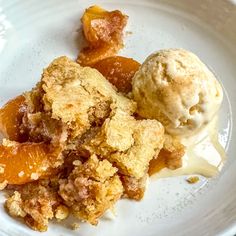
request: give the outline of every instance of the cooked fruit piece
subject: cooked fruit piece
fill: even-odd
[[[77,61],[80,65],[85,66],[90,66],[90,67],[97,62],[104,59],[105,58],[114,56],[120,48],[117,48],[116,45],[104,44],[99,47],[95,48],[93,48],[87,47],[82,50]]]
[[[1,168],[0,177],[0,182],[6,181],[10,184],[22,184],[36,180],[43,177],[48,176],[54,172],[52,168],[60,163],[60,150],[54,150],[48,145],[44,143],[18,143],[4,140],[4,145],[0,145],[0,164]]]
[[[66,208],[61,203],[61,199],[57,193],[58,191],[58,186],[54,182],[58,180],[54,177],[49,180],[41,180],[26,184],[22,186],[17,188],[12,195],[7,199],[5,203],[5,207],[8,212],[11,216],[16,217],[23,218],[25,222],[28,226],[34,230],[40,231],[42,232],[47,230],[48,226],[48,221],[52,219],[56,214],[58,208]]]
[[[60,182],[59,194],[62,198],[65,204],[70,208],[72,213],[78,218],[84,221],[86,221],[94,225],[98,224],[98,220],[108,209],[112,209],[117,201],[123,193],[123,187],[120,179],[116,172],[117,172],[117,168],[113,167],[109,161],[105,160],[99,160],[96,155],[92,155],[85,163],[81,163],[77,164],[67,179],[62,179]]]
[[[114,55],[118,52],[119,49],[123,47],[123,39],[122,41],[123,32],[122,32],[127,23],[127,16],[122,14],[121,12],[117,10],[109,12],[97,6],[92,6],[87,9],[81,19],[84,34],[86,39],[88,43],[88,47],[83,49],[79,55],[78,62],[83,65],[90,65],[101,59]]]
[[[106,79],[114,85],[118,90],[118,91],[126,93],[130,92],[132,89],[132,79],[135,73],[139,68],[141,64],[131,58],[128,58],[120,56],[115,56],[113,57],[109,57],[95,63],[95,64],[91,66],[96,69],[106,77]]]
[[[21,95],[7,102],[0,110],[0,132],[7,138],[14,141],[18,141],[20,142],[25,141],[26,138],[24,134],[20,132],[20,127],[22,120],[23,115],[26,108],[25,99],[23,95]]]
[[[173,138],[169,135],[165,135],[165,140],[163,148],[159,153],[157,157],[157,158],[152,159],[149,164],[149,168],[148,172],[150,176],[160,171],[165,167],[173,170],[181,167],[182,165],[182,157],[184,156],[185,152],[185,146],[181,144],[179,140],[177,138]]]
[[[91,154],[95,153],[101,157],[108,160],[116,166],[121,174],[133,177],[140,179],[145,175],[149,165],[150,160],[158,153],[163,146],[164,140],[164,128],[157,120],[136,120],[131,116],[123,111],[114,109],[112,112],[113,116],[106,119],[98,133],[93,138],[83,145]]]
[[[122,31],[125,26],[127,22],[127,16],[122,14],[119,10],[111,11],[110,12],[103,9],[98,6],[92,6],[87,9],[86,10],[81,20],[83,25],[83,31],[87,41],[88,41],[89,45],[93,47],[98,47],[103,43],[109,43],[110,45],[111,41],[114,41],[119,42],[120,39],[121,41]]]
[[[133,177],[122,175],[120,177],[121,180],[124,188],[124,192],[123,197],[127,197],[127,198],[139,201],[143,198],[145,191],[146,187],[146,183],[148,175],[146,173],[142,178],[138,179]]]
[[[158,157],[151,160],[149,164],[149,168],[148,172],[149,176],[153,175],[153,174],[157,173],[162,170],[162,169],[167,167],[166,160],[168,159],[168,155],[171,153],[168,153],[165,149],[161,149],[161,151],[159,153]]]

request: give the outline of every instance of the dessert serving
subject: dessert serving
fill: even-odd
[[[38,231],[46,231],[50,220],[64,221],[70,214],[74,216],[78,222],[83,221],[96,225],[107,210],[112,210],[119,199],[127,198],[139,201],[144,197],[146,183],[150,175],[161,177],[188,174],[199,174],[209,177],[215,176],[221,169],[224,163],[225,153],[218,141],[217,126],[217,119],[223,96],[222,88],[213,74],[195,54],[183,49],[164,49],[153,53],[141,64],[133,59],[116,55],[124,45],[123,40],[124,30],[129,17],[117,10],[109,12],[97,6],[93,6],[85,10],[81,19],[84,35],[87,45],[80,52],[76,61],[64,56],[56,58],[43,70],[41,78],[32,90],[26,92],[7,102],[0,110],[0,130],[4,137],[0,149],[0,188],[8,193],[4,208],[11,216],[22,219],[31,228]],[[189,177],[189,183],[194,183],[199,180],[195,177]]]

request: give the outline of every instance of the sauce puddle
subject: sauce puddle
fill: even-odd
[[[176,176],[185,175],[197,174],[202,175],[206,177],[211,177],[215,176],[219,173],[223,166],[226,159],[226,155],[224,149],[218,140],[218,120],[216,116],[209,125],[200,133],[194,137],[182,139],[181,143],[186,146],[186,150],[185,154],[182,158],[182,167],[177,169],[173,170],[166,168],[165,159],[165,155],[161,155],[161,157],[154,160],[150,163],[149,174],[150,176],[155,174],[155,177],[160,178]]]

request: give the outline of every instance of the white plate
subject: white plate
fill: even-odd
[[[127,29],[133,33],[126,36],[126,45],[121,54],[134,58],[142,62],[147,55],[156,50],[163,48],[182,47],[195,52],[214,72],[225,88],[224,101],[221,111],[220,128],[221,142],[227,150],[228,159],[227,164],[219,177],[209,180],[202,178],[200,182],[194,185],[187,184],[184,177],[173,178],[158,180],[154,178],[150,180],[148,190],[143,201],[137,202],[122,200],[117,204],[117,217],[113,220],[106,216],[96,228],[83,223],[78,231],[72,231],[65,226],[51,222],[48,232],[43,235],[119,236],[134,235],[138,236],[171,235],[233,235],[236,231],[236,167],[234,147],[236,136],[236,129],[234,125],[236,110],[236,5],[229,1],[217,0],[207,1],[183,0],[179,1],[131,0],[111,0],[103,1],[73,0],[69,1],[61,0],[40,1],[32,0],[13,0],[0,2],[0,106],[9,99],[30,88],[39,80],[42,69],[54,58],[61,55],[67,55],[75,60],[80,46],[81,36],[78,32],[80,25],[80,17],[85,8],[95,3],[109,9],[119,9],[130,16]],[[9,217],[5,212],[1,203],[0,216],[0,235],[40,235],[40,233],[34,232],[16,220]],[[2,194],[0,200],[4,203],[4,198]]]

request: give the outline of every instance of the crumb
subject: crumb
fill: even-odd
[[[199,177],[197,176],[192,176],[186,179],[186,181],[190,184],[194,184],[198,182],[199,181]]]
[[[5,170],[5,166],[7,165],[4,164],[0,164],[0,174],[3,174]]]
[[[14,147],[17,143],[17,142],[9,140],[4,138],[2,141],[2,145],[8,147]]]
[[[1,190],[5,189],[8,183],[7,179],[6,181],[5,179],[4,181],[0,183],[0,190]]]
[[[166,155],[166,165],[168,169],[174,170],[178,168],[182,167],[182,157],[184,156],[185,152],[185,146],[181,144],[180,140],[169,135],[165,135],[165,140],[163,150],[163,155]]]
[[[11,216],[15,217],[19,217],[23,218],[26,224],[31,228],[35,230],[43,232],[47,230],[48,226],[48,221],[54,218],[55,213],[55,209],[60,205],[61,200],[57,193],[58,190],[57,187],[52,187],[50,180],[40,180],[40,181],[29,183],[22,186],[18,188],[19,190],[14,192],[14,194],[7,199],[5,205],[6,209]]]
[[[55,213],[55,218],[59,221],[63,220],[67,218],[69,214],[69,210],[66,206],[62,205],[60,205],[56,208]]]
[[[46,171],[48,167],[47,166],[43,166],[41,169],[44,171]],[[57,164],[56,164],[54,165],[59,165]]]
[[[79,223],[72,223],[71,226],[72,230],[75,230],[80,228],[80,227]]]
[[[100,161],[97,156],[93,155],[82,165],[76,166],[67,179],[60,180],[60,185],[59,194],[62,198],[64,202],[70,209],[75,217],[88,222],[94,225],[98,224],[98,218],[102,216],[105,212],[113,206],[123,193],[123,187],[121,181],[116,173],[117,169],[113,167],[107,160]]]
[[[143,197],[145,192],[146,186],[146,184],[148,176],[146,173],[142,178],[138,179],[137,179],[133,177],[121,175],[121,180],[123,184],[124,188],[124,193],[123,197],[128,197],[126,198],[132,199],[138,201],[140,201]]]
[[[73,164],[74,166],[78,166],[82,164],[80,160],[76,160],[72,162],[74,163]]]
[[[23,177],[25,173],[23,172],[25,171],[22,171],[18,173],[19,178],[20,177]]]
[[[131,31],[127,31],[125,32],[126,36],[131,35],[134,33]]]
[[[33,180],[37,180],[39,177],[40,176],[36,173],[32,173],[31,176],[32,181]]]
[[[26,212],[22,209],[22,201],[21,194],[17,191],[15,191],[13,195],[6,200],[5,205],[6,209],[7,209],[9,214],[14,217],[24,217],[26,216]]]

